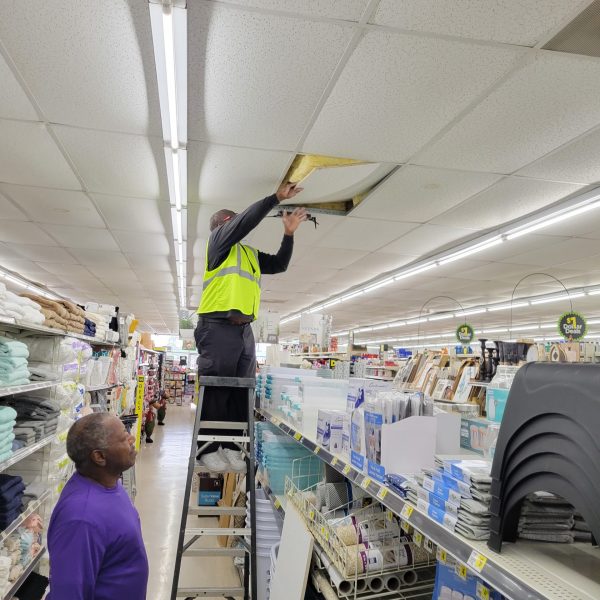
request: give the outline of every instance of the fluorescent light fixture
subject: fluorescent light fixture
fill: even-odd
[[[342,300],[338,298],[328,302],[322,305],[323,310],[324,309],[329,307],[340,303],[341,301]]]
[[[371,327],[365,327],[363,328],[362,328],[355,330],[355,333],[359,333],[368,332],[372,331],[374,329]]]
[[[540,329],[540,326],[536,325],[528,325],[526,326],[514,326],[509,328],[509,331],[513,332],[514,331],[521,331],[536,330]]]
[[[506,232],[506,239],[510,240],[533,232],[595,209],[600,207],[600,196],[597,189],[584,195],[585,199],[569,207],[556,210],[552,212]]]
[[[419,318],[415,318],[407,320],[406,323],[408,325],[416,324],[420,323],[427,322],[428,319],[426,317],[423,317]]]
[[[396,321],[391,323],[390,324],[389,322],[388,327],[392,328],[393,327],[401,327],[406,325],[406,321]]]
[[[452,313],[448,313],[450,314],[435,315],[428,317],[429,322],[434,321],[444,320],[447,319],[454,318],[455,315]]]
[[[440,259],[438,264],[443,265],[461,259],[465,257],[482,251],[502,243],[505,240],[499,235],[493,238],[473,245],[464,249],[455,252],[446,257]]]
[[[493,312],[502,310],[519,308],[528,306],[530,305],[529,301],[521,301],[519,302],[509,303],[498,305],[490,305],[486,308],[489,312]]]
[[[297,315],[290,316],[285,318],[280,321],[280,324],[286,324],[301,318],[301,314],[295,314]]]
[[[593,290],[589,291],[588,290],[587,295],[600,295],[600,289],[595,289]]]
[[[394,276],[394,280],[396,281],[418,274],[425,272],[438,266],[437,263],[434,262],[429,264],[418,267],[412,269],[408,269],[407,271]]]
[[[491,333],[496,333],[507,332],[508,330],[508,328],[495,328],[491,329],[486,329],[481,331],[480,333],[488,334]]]
[[[542,298],[535,300],[531,300],[531,304],[534,305],[548,303],[565,300],[569,301],[575,298],[583,297],[585,295],[582,291],[578,293],[563,294],[559,295],[550,297]]]
[[[341,301],[343,302],[354,298],[363,294],[364,293],[363,290],[359,290],[359,291],[354,292],[341,297]]]
[[[557,324],[555,323],[551,323],[553,324],[544,324],[540,325],[540,329],[550,329],[557,328]]]
[[[363,289],[363,293],[370,293],[370,292],[393,283],[395,279],[392,277],[389,278],[381,281]]]
[[[458,312],[457,313],[457,317],[464,316],[479,314],[487,312],[488,308],[484,307],[480,308],[477,308],[469,309]]]
[[[388,324],[381,324],[383,325],[373,326],[372,329],[373,331],[378,330],[380,330],[385,329],[390,327],[390,325]]]

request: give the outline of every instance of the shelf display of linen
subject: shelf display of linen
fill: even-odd
[[[29,383],[31,374],[28,368],[28,360],[29,352],[27,346],[23,343],[19,341],[4,337],[0,337],[0,387],[16,385],[21,385]]]
[[[21,477],[4,474],[0,474],[0,530],[6,529],[21,513],[23,506],[22,502],[25,486]]]
[[[27,322],[35,324],[43,324],[44,318],[40,310],[41,306],[36,302],[30,299],[19,296],[10,291],[5,291],[3,295],[0,299],[0,304],[3,309],[3,313],[19,321]]]
[[[0,462],[8,459],[12,455],[13,449],[12,445],[15,438],[14,429],[16,422],[17,413],[13,408],[6,406],[0,406]]]

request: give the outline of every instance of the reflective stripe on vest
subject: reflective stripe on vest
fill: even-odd
[[[237,250],[237,266],[227,267],[220,270],[208,279],[204,280],[203,285],[203,290],[207,288],[210,283],[217,277],[222,277],[231,274],[235,274],[252,281],[257,281],[259,286],[261,282],[260,270],[258,280],[254,274],[243,270],[241,266],[241,260],[242,244],[236,244]],[[255,257],[258,266],[258,256],[255,249],[247,246],[245,246],[246,249],[252,251]]]

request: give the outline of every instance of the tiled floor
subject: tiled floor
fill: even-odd
[[[153,436],[154,444],[143,444],[136,463],[137,494],[136,505],[141,518],[143,533],[150,565],[150,573],[147,600],[170,600],[176,548],[186,479],[194,413],[189,407],[169,406],[164,427],[156,427]],[[204,558],[191,557],[183,559],[182,575],[180,579],[180,586],[239,586],[239,578],[230,558]],[[190,517],[189,526],[217,526],[216,520]],[[216,540],[208,539],[196,546],[216,545]]]

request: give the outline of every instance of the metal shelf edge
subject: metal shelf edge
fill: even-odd
[[[51,381],[44,381],[32,382],[28,384],[14,386],[0,387],[0,397],[24,393],[31,391],[39,390],[44,389],[55,386],[60,384],[62,382],[59,380],[53,380]]]
[[[30,446],[21,449],[16,452],[9,458],[7,460],[0,463],[0,473],[34,453],[41,449],[50,443],[56,438],[58,438],[65,432],[63,431],[54,433],[42,439]]]

